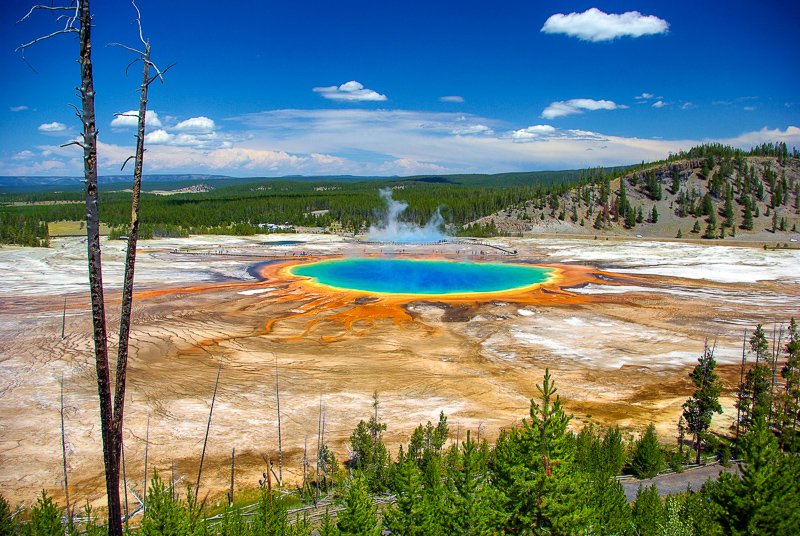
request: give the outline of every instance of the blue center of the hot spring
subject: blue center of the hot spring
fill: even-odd
[[[295,275],[309,277],[321,284],[342,289],[351,289],[372,292],[396,294],[451,294],[496,292],[525,287],[545,282],[551,275],[552,269],[527,265],[492,263],[471,263],[433,260],[378,259],[340,259],[295,266],[290,271]]]

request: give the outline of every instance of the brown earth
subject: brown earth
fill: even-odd
[[[284,480],[298,482],[306,439],[314,457],[321,402],[324,408],[326,437],[340,460],[347,458],[347,441],[358,420],[370,418],[373,391],[380,394],[379,418],[388,423],[387,442],[394,453],[416,425],[436,419],[441,410],[448,416],[452,439],[470,429],[491,438],[526,415],[546,367],[550,369],[576,428],[588,422],[626,427],[635,432],[654,421],[664,441],[672,441],[681,406],[692,390],[687,375],[707,339],[717,339],[726,413],[714,421],[719,430],[731,425],[733,388],[738,381],[742,329],[758,322],[783,321],[796,312],[800,287],[772,282],[737,284],[604,272],[576,265],[561,265],[561,278],[541,288],[481,298],[393,298],[337,291],[307,284],[287,274],[285,262],[260,268],[263,281],[221,282],[174,286],[149,285],[135,296],[125,424],[126,470],[133,489],[141,491],[148,419],[150,470],[174,471],[181,482],[194,484],[217,366],[223,363],[201,487],[214,498],[222,496],[228,484],[231,448],[236,448],[237,487],[254,487],[265,468],[264,456],[277,460],[276,365],[280,383]],[[12,502],[31,501],[42,487],[62,498],[58,382],[63,374],[71,494],[74,501],[104,504],[102,463],[88,296],[79,293],[68,296],[65,339],[61,340],[62,300],[42,294],[0,298],[0,324],[3,328],[0,356],[0,489]],[[778,293],[787,299],[733,306],[723,298],[730,292]],[[588,283],[594,286],[624,285],[642,289],[621,294],[587,294],[574,291]],[[119,292],[107,293],[111,333],[115,329]],[[520,244],[521,260],[541,258]],[[256,259],[236,258],[245,267]],[[678,287],[690,296],[669,293]]]

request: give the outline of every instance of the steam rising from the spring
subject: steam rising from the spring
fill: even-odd
[[[448,238],[441,230],[444,223],[443,219],[438,208],[425,226],[421,227],[413,223],[399,221],[398,217],[409,206],[406,202],[393,200],[391,188],[386,188],[379,191],[381,198],[386,202],[387,210],[384,218],[376,225],[371,226],[367,235],[367,239],[372,241],[414,243],[435,242]]]

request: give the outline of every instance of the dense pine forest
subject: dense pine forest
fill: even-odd
[[[496,175],[459,175],[443,177],[412,177],[401,179],[374,179],[358,182],[335,180],[312,182],[308,180],[254,180],[244,184],[222,185],[208,191],[167,195],[144,193],[141,205],[142,237],[165,236],[184,236],[190,234],[225,234],[244,235],[264,232],[259,224],[289,224],[295,226],[335,229],[344,232],[362,232],[379,219],[383,205],[377,191],[387,187],[394,188],[394,198],[410,203],[404,218],[421,224],[429,220],[436,210],[440,209],[446,221],[457,227],[508,206],[550,193],[566,191],[573,183],[586,181],[598,172],[594,170],[579,171],[515,173]],[[7,214],[2,221],[12,223],[9,217],[37,224],[64,221],[80,221],[86,217],[80,192],[39,192],[0,195],[0,215]],[[123,234],[130,210],[130,192],[112,191],[101,195],[100,219],[113,229],[112,234]],[[5,242],[20,243],[9,234]],[[156,183],[162,189],[165,183]]]
[[[194,184],[194,191],[164,195],[145,192],[141,207],[142,238],[186,236],[193,234],[251,235],[263,232],[265,224],[282,224],[348,233],[364,232],[380,218],[383,205],[377,191],[392,187],[394,198],[410,204],[403,217],[408,221],[424,225],[439,208],[451,234],[473,236],[518,235],[550,221],[569,222],[590,232],[656,227],[660,236],[719,238],[763,230],[796,231],[800,214],[800,160],[796,150],[790,153],[784,143],[762,145],[747,152],[720,145],[704,145],[670,157],[665,161],[625,168],[487,175],[421,176],[400,179],[340,180],[235,180],[233,186],[216,180],[217,188]],[[0,199],[0,243],[48,245],[47,223],[84,220],[85,216],[81,192],[4,193]],[[117,190],[101,195],[100,220],[109,226],[112,238],[125,236],[131,193]]]
[[[155,472],[147,488],[144,513],[131,519],[130,533],[148,535],[335,535],[555,534],[684,535],[745,534],[796,534],[800,523],[800,426],[800,330],[793,319],[779,342],[771,346],[763,325],[757,326],[748,342],[737,399],[737,419],[731,430],[711,433],[713,415],[720,413],[720,381],[715,371],[714,349],[707,347],[689,376],[696,389],[683,406],[674,446],[660,443],[652,424],[636,438],[620,428],[601,429],[588,424],[577,432],[558,395],[554,380],[547,371],[530,404],[529,416],[518,425],[504,430],[493,446],[473,431],[453,430],[443,412],[437,422],[419,426],[393,459],[382,439],[390,423],[381,420],[379,395],[375,393],[371,417],[358,423],[350,437],[349,458],[340,462],[323,440],[315,463],[306,462],[305,479],[295,491],[274,488],[265,471],[257,503],[244,507],[230,496],[231,506],[212,516],[188,485],[184,492]],[[65,511],[44,491],[29,510],[15,509],[0,499],[0,534],[105,534],[105,530],[88,506],[65,523]],[[723,466],[738,465],[738,473],[725,473],[697,490],[661,498],[656,486],[640,486],[634,501],[628,502],[618,475],[650,478],[664,471],[683,472],[688,464],[714,460]]]

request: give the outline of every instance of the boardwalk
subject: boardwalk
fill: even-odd
[[[715,464],[687,469],[681,473],[670,473],[657,476],[651,479],[639,480],[632,478],[621,480],[628,501],[633,501],[636,497],[637,491],[640,485],[644,488],[656,484],[660,497],[686,492],[687,487],[693,491],[698,491],[707,480],[718,478],[721,472],[734,473],[738,472],[738,464],[734,463],[728,468]]]

